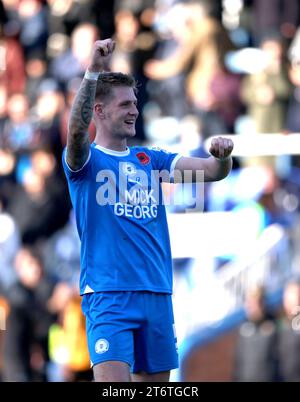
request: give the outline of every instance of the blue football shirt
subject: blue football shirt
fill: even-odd
[[[89,159],[79,171],[72,171],[68,166],[65,159],[66,149],[63,154],[63,166],[67,178],[71,200],[75,211],[77,227],[81,243],[81,259],[80,290],[81,294],[104,291],[147,291],[167,293],[172,293],[172,261],[165,207],[162,201],[161,178],[172,174],[176,163],[180,156],[173,153],[142,147],[131,147],[122,152],[107,149],[91,143]]]

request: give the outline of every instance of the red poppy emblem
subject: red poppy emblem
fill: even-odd
[[[150,160],[150,158],[147,154],[143,152],[140,152],[136,154],[137,157],[142,165],[145,165],[149,164]]]

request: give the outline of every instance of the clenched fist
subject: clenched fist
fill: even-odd
[[[209,151],[214,157],[222,160],[230,156],[234,146],[233,141],[230,139],[222,137],[220,137],[212,139],[211,145]]]
[[[104,40],[99,40],[94,43],[93,48],[90,65],[88,66],[88,70],[92,72],[100,72],[107,69],[109,65],[110,59],[115,47],[115,42],[111,39],[106,39]]]

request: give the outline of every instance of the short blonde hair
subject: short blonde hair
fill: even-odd
[[[137,84],[135,79],[133,76],[119,72],[104,72],[99,75],[97,82],[96,95],[96,100],[105,100],[112,96],[112,89],[115,87],[119,87],[124,86],[133,88],[136,95],[137,91]]]

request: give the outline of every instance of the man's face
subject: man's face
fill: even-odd
[[[113,88],[113,95],[108,100],[104,102],[103,109],[103,114],[101,122],[107,132],[110,132],[112,137],[130,138],[136,135],[135,124],[139,113],[137,109],[137,100],[133,88],[124,86],[122,87],[117,87]]]

